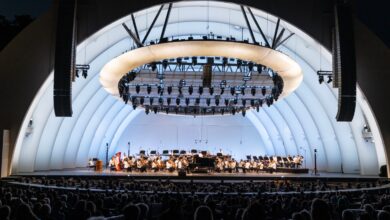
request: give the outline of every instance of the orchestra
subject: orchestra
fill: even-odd
[[[108,165],[111,171],[121,171],[132,172],[134,171],[142,173],[147,172],[161,172],[163,171],[171,173],[175,171],[195,172],[203,169],[208,172],[225,173],[238,173],[240,172],[245,173],[274,172],[278,168],[298,169],[302,167],[304,157],[301,155],[289,156],[283,157],[274,155],[272,156],[247,156],[246,160],[242,159],[238,161],[230,155],[223,155],[221,149],[220,152],[215,155],[210,154],[209,152],[203,151],[198,153],[182,154],[170,154],[158,155],[160,154],[146,155],[143,153],[136,156],[128,156],[119,152],[112,156],[108,163]],[[88,166],[92,167],[97,158],[89,159]]]

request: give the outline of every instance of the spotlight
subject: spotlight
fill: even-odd
[[[161,106],[163,103],[163,98],[161,96],[158,101]]]
[[[180,105],[180,98],[176,98],[176,104],[177,106]]]
[[[131,99],[131,102],[134,104],[136,104],[137,100],[136,97],[133,96]]]
[[[197,57],[193,56],[195,57],[192,57],[192,65],[197,65]]]
[[[332,76],[329,75],[328,78],[327,83],[331,83],[333,81]]]
[[[220,100],[221,99],[217,98],[215,100],[215,105],[218,106],[219,106],[220,102]]]
[[[155,106],[154,108],[153,106],[153,112],[156,114],[158,110],[159,109]]]
[[[167,114],[169,113],[169,108],[165,108],[166,115]]]
[[[85,78],[87,78],[88,74],[88,70],[87,69],[83,69],[82,72],[82,76]]]
[[[193,86],[191,85],[188,89],[189,94],[192,95],[193,91]]]
[[[179,86],[178,89],[179,94],[182,95],[182,86]]]
[[[263,104],[263,100],[261,99],[259,99],[258,103],[261,108]]]
[[[242,87],[241,90],[241,94],[244,95],[245,95],[245,87]]]
[[[230,90],[231,95],[233,96],[235,93],[235,88],[233,87],[231,87]]]
[[[263,65],[259,64],[257,64],[257,70],[259,74],[261,74],[264,67]]]
[[[159,85],[158,88],[158,94],[161,94],[162,96],[163,92],[163,87]]]
[[[150,105],[153,105],[154,98],[152,97],[149,98]]]
[[[254,62],[249,62],[248,65],[249,71],[253,71],[254,64],[252,63]]]
[[[324,81],[324,76],[323,75],[319,75],[319,82],[321,85]]]
[[[252,96],[255,96],[256,92],[256,87],[253,86],[251,89],[251,92]]]
[[[171,98],[169,97],[168,96],[167,101],[168,107],[171,103]]]
[[[266,93],[266,87],[262,87],[261,92],[264,97]]]
[[[206,101],[207,106],[210,106],[211,100],[210,98],[207,98]]]
[[[225,109],[223,107],[221,110],[221,114],[224,115]]]
[[[255,105],[255,100],[253,99],[250,100],[250,104],[253,108]]]
[[[140,90],[140,85],[137,84],[136,87],[136,93],[139,94]]]
[[[242,60],[238,59],[237,60],[237,67],[238,69],[241,68],[242,62]]]
[[[236,97],[233,101],[233,104],[236,105],[237,105],[238,101],[238,99]]]
[[[177,59],[177,63],[179,67],[182,65],[182,58],[177,58],[176,61]]]
[[[200,98],[196,98],[195,100],[195,104],[198,105],[200,104]]]
[[[214,91],[214,89],[215,88],[211,87],[209,89],[209,94],[212,95],[213,95]]]
[[[222,61],[223,59],[223,63],[222,63],[224,67],[228,64],[228,58],[227,57],[223,57]]]
[[[199,86],[198,91],[198,92],[201,96],[203,93],[203,87],[201,86]]]
[[[167,60],[163,60],[162,65],[162,66],[165,71],[168,65],[168,61]]]
[[[185,104],[188,106],[190,102],[190,100],[187,96],[187,98],[185,98]]]
[[[236,111],[236,109],[234,107],[232,110],[232,114],[235,115]]]
[[[225,99],[224,102],[225,102],[225,106],[228,106],[229,104],[229,99]]]
[[[245,117],[246,113],[246,109],[244,107],[242,110],[242,116]]]
[[[185,107],[184,109],[184,113],[187,114],[188,112],[188,107]]]
[[[258,104],[256,107],[256,110],[258,113],[260,108]]]
[[[150,64],[151,66],[152,71],[154,72],[157,68],[156,62],[155,64],[154,62]]]
[[[146,106],[145,111],[146,115],[148,115],[150,111],[149,108],[149,106]]]
[[[150,94],[152,90],[152,88],[149,84],[147,87],[147,93]]]
[[[79,74],[80,70],[78,68],[75,72],[75,76],[78,78],[79,78]]]
[[[211,110],[213,115],[215,114],[215,109],[214,106]]]
[[[202,108],[202,113],[205,114],[206,114],[207,110],[206,108]]]
[[[169,95],[172,93],[172,86],[168,86],[167,90]]]
[[[225,89],[222,87],[220,90],[220,94],[222,95],[223,94]]]
[[[242,104],[245,108],[246,104],[246,99],[242,99]]]
[[[175,113],[178,114],[179,108],[177,107],[175,107]]]
[[[144,103],[144,97],[141,97],[140,100],[140,104],[143,105]]]
[[[134,111],[136,109],[137,105],[133,104],[132,106]]]

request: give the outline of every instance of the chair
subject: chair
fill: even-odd
[[[140,150],[139,155],[145,155],[146,151],[144,150]]]
[[[180,153],[180,155],[185,155],[186,153],[186,151],[185,150],[181,150]]]
[[[198,151],[195,149],[191,149],[191,154],[197,154]]]
[[[179,154],[179,150],[174,150],[172,151],[173,155],[178,155]]]
[[[157,153],[157,151],[156,150],[152,150],[151,152],[150,150],[150,155],[156,155]]]
[[[162,153],[162,155],[166,156],[169,155],[169,150],[163,150]]]

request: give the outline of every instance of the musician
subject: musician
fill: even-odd
[[[169,172],[173,172],[175,169],[175,161],[174,163],[172,156],[170,159],[166,161],[166,168]]]
[[[251,165],[249,160],[246,160],[244,164],[243,172],[246,173],[248,171],[249,173]]]
[[[116,157],[112,156],[109,162],[109,166],[110,170],[115,170],[115,158]]]
[[[232,173],[233,169],[235,172],[238,172],[237,167],[237,161],[236,163],[235,159],[232,159],[229,163],[229,173]]]
[[[293,164],[294,168],[299,168],[300,160],[300,159],[299,155],[295,155],[293,159]]]
[[[152,163],[152,169],[155,173],[156,172],[159,170],[158,166],[158,162],[157,158],[153,160]]]

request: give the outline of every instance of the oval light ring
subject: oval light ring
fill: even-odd
[[[102,69],[100,73],[100,82],[107,92],[115,96],[119,96],[118,89],[118,83],[123,75],[142,65],[161,60],[181,57],[204,56],[210,56],[234,58],[254,62],[269,67],[283,79],[284,85],[283,91],[279,98],[285,97],[297,89],[303,79],[301,66],[288,56],[278,51],[265,47],[246,43],[225,41],[200,40],[198,41],[185,41],[171,42],[151,45],[135,49],[125,53],[109,61]]]

